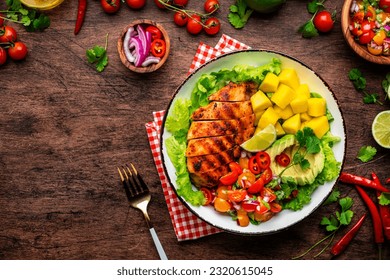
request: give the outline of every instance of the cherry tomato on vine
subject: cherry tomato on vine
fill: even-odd
[[[313,21],[314,25],[318,31],[325,33],[330,31],[332,30],[334,25],[334,21],[330,12],[329,12],[325,10],[318,12],[314,17]]]
[[[158,8],[162,9],[166,9],[166,6],[163,4],[159,2],[161,1],[157,0],[154,0],[155,3]],[[165,3],[170,4],[171,1],[167,0],[161,0]]]
[[[126,0],[126,3],[130,8],[135,9],[140,9],[144,7],[146,3],[146,0]]]
[[[17,42],[15,42],[12,46],[8,48],[8,54],[11,59],[16,61],[23,60],[27,55],[28,50],[25,44],[19,41]]]
[[[0,34],[2,34],[0,37],[0,42],[4,43],[7,42],[15,42],[17,39],[17,33],[13,27],[9,26],[4,26],[4,27],[0,29]]]
[[[221,25],[219,20],[217,18],[213,17],[206,19],[204,30],[209,35],[213,35],[217,34],[220,30]]]
[[[7,53],[5,49],[0,47],[0,66],[6,63],[7,57]]]
[[[160,39],[155,39],[157,40],[152,41],[151,46],[151,51],[153,55],[153,56],[158,57],[163,57],[166,51],[166,44],[164,40]]]
[[[100,0],[101,5],[105,13],[111,14],[115,13],[119,10],[120,6],[121,0]]]
[[[181,11],[177,11],[176,13],[175,11],[174,17],[174,21],[176,25],[180,26],[184,26],[186,25],[188,21],[188,17],[185,13]]]
[[[188,3],[188,0],[173,0],[173,5],[181,7],[185,7]]]
[[[379,3],[379,7],[385,12],[389,13],[390,11],[390,0],[380,0]]]
[[[152,41],[156,40],[157,39],[162,39],[163,36],[161,30],[158,28],[152,25],[148,25],[150,26],[147,26],[145,30],[146,32],[150,32],[152,37]]]
[[[218,0],[206,0],[204,4],[204,11],[205,9],[206,13],[208,13],[210,14],[214,12],[218,9],[219,9],[220,5]]]
[[[201,17],[198,15],[193,15],[188,19],[187,26],[187,31],[191,34],[195,35],[200,33],[202,30],[203,29]]]

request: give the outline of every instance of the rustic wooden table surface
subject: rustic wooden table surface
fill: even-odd
[[[153,198],[149,210],[155,227],[169,259],[290,259],[308,248],[327,234],[319,224],[322,217],[331,213],[336,207],[321,207],[305,220],[283,232],[267,236],[250,237],[221,233],[190,241],[178,242],[173,229],[146,135],[145,123],[152,120],[152,112],[165,109],[176,89],[185,78],[199,42],[214,46],[223,32],[254,48],[264,48],[284,52],[300,60],[322,76],[333,90],[338,100],[345,119],[347,138],[347,151],[343,170],[368,177],[374,170],[382,180],[389,177],[390,151],[379,147],[371,136],[371,124],[376,114],[390,108],[390,101],[385,101],[381,83],[390,67],[371,64],[355,55],[344,41],[340,25],[340,12],[344,1],[328,0],[325,6],[338,11],[335,27],[331,33],[304,40],[297,32],[297,28],[311,17],[306,10],[307,1],[289,0],[277,13],[270,15],[253,14],[244,29],[234,29],[227,20],[229,6],[235,1],[222,1],[222,6],[217,15],[222,23],[221,33],[213,37],[203,34],[194,37],[173,23],[173,12],[160,10],[149,0],[143,10],[135,11],[123,5],[116,15],[108,15],[103,12],[98,1],[89,1],[83,29],[76,37],[73,33],[77,9],[77,0],[66,0],[61,6],[49,12],[51,26],[43,32],[27,33],[21,25],[12,24],[29,48],[28,59],[19,63],[10,61],[0,69],[0,259],[159,259],[141,212],[129,207],[119,181],[116,166],[133,160],[151,189]],[[155,73],[143,75],[131,72],[121,64],[116,47],[117,39],[122,28],[135,19],[154,19],[165,27],[171,38],[171,53],[165,65]],[[374,240],[370,216],[347,250],[337,259],[378,259],[378,251]],[[347,76],[351,68],[359,68],[367,78],[369,91],[380,94],[383,105],[365,105],[362,101],[362,94],[356,91]],[[85,51],[95,45],[103,45],[107,32],[109,64],[103,73],[98,73],[86,60]],[[368,210],[352,186],[338,184],[341,194],[354,198],[354,221]],[[356,159],[358,150],[365,145],[375,146],[378,151],[373,161],[363,163]],[[203,1],[189,1],[189,8],[203,12]],[[383,248],[383,258],[390,259],[389,242]],[[318,259],[330,259],[331,255],[327,249]],[[311,259],[318,250],[304,257]]]

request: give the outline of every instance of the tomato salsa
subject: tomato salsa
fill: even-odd
[[[349,28],[355,39],[360,45],[366,45],[369,52],[374,55],[390,55],[390,0],[362,0],[356,1],[354,0],[351,5],[350,12],[350,21]]]

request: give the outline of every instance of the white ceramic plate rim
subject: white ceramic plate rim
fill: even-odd
[[[288,55],[278,52],[261,49],[248,49],[250,50],[237,51],[225,54],[211,60],[200,67],[185,79],[176,91],[166,111],[161,130],[160,142],[162,161],[166,175],[171,185],[176,193],[176,180],[175,169],[167,153],[165,140],[172,135],[165,128],[165,123],[166,117],[170,114],[173,104],[177,98],[189,98],[195,84],[202,74],[214,72],[224,69],[230,69],[236,65],[243,64],[255,66],[259,66],[270,62],[272,58],[279,58],[282,62],[282,68],[292,67],[296,69],[300,78],[301,83],[307,83],[311,91],[319,93],[327,100],[327,106],[335,120],[331,124],[331,130],[333,134],[340,137],[341,141],[334,146],[333,149],[336,159],[341,163],[341,170],[344,164],[346,144],[345,123],[336,98],[333,92],[324,80],[310,68],[296,59]],[[318,187],[312,195],[310,203],[304,206],[302,210],[296,211],[288,210],[284,210],[268,221],[259,225],[254,225],[250,224],[248,227],[240,227],[232,220],[230,216],[216,212],[212,207],[194,206],[184,200],[182,197],[178,196],[187,208],[202,220],[214,226],[227,232],[246,235],[260,235],[271,234],[288,228],[304,219],[314,212],[330,194],[337,180],[335,180]]]

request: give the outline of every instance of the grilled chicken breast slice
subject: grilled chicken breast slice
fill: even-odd
[[[190,178],[194,185],[200,188],[201,187],[206,187],[210,188],[218,185],[219,179],[222,176],[226,174],[230,171],[228,165],[223,165],[215,169],[209,170],[205,172],[198,172],[190,173]]]
[[[229,82],[229,84],[225,86],[216,92],[211,95],[207,98],[211,101],[245,101],[250,100],[250,98],[257,90],[257,84],[252,82],[244,82],[239,84],[231,82]]]
[[[204,155],[200,156],[188,157],[187,160],[187,168],[190,173],[201,173],[218,168],[223,165],[225,165],[235,160],[240,156],[241,152],[241,148],[237,145],[232,148],[222,152],[215,154]]]
[[[242,118],[242,117],[253,114],[252,106],[250,101],[231,102],[227,102],[213,101],[208,104],[208,105],[201,107],[194,111],[191,117],[192,120],[214,120],[235,119]]]
[[[224,135],[236,134],[241,132],[248,131],[248,129],[254,128],[255,116],[256,115],[252,114],[238,119],[223,120],[203,121],[194,121],[192,122],[187,135],[187,139],[193,139],[203,137],[219,136]]]

